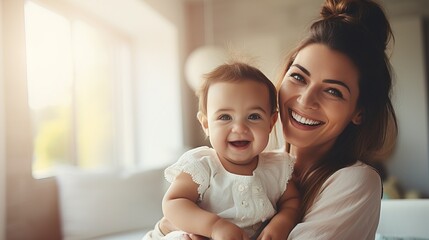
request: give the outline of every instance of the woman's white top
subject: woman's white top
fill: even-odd
[[[380,209],[382,193],[382,185],[380,176],[373,168],[361,162],[357,162],[356,164],[339,170],[329,177],[322,187],[313,204],[304,218],[291,232],[288,239],[293,240],[306,240],[310,239],[325,240],[357,239],[362,240],[369,239],[374,240],[379,220]]]
[[[252,237],[264,221],[269,220],[276,212],[276,203],[286,189],[287,183],[291,177],[293,170],[294,161],[286,152],[265,152],[260,154],[257,168],[253,171],[253,175],[240,175],[229,172],[223,168],[214,149],[207,147],[200,147],[191,150],[182,155],[178,161],[165,170],[165,177],[170,182],[174,181],[175,177],[179,174],[183,172],[190,174],[194,182],[198,184],[199,206],[208,211],[215,213],[221,217],[227,219],[243,229]]]

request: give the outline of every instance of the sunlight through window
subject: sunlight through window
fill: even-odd
[[[123,126],[132,124],[124,121],[132,119],[128,114],[132,111],[124,111],[124,104],[131,102],[126,98],[132,98],[131,93],[124,91],[130,84],[129,63],[127,68],[123,62],[128,62],[131,57],[127,42],[111,32],[100,30],[78,19],[69,19],[29,1],[25,5],[28,94],[28,103],[32,114],[34,143],[33,164],[33,176],[38,177],[49,176],[54,168],[58,165],[74,165],[84,168],[94,168],[103,166],[122,165],[114,159],[121,159],[125,162],[133,162],[121,156],[133,157],[132,150],[132,136],[127,139],[120,137],[125,134],[131,136]]]

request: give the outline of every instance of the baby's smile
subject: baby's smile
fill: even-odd
[[[250,143],[251,142],[246,140],[243,140],[239,141],[231,141],[228,143],[235,147],[239,148],[243,148],[247,147]]]

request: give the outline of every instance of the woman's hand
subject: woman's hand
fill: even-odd
[[[288,232],[284,233],[284,230],[275,226],[270,226],[268,224],[260,234],[257,239],[258,240],[283,240],[287,238]]]

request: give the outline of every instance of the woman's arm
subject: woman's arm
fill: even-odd
[[[300,207],[299,193],[294,182],[290,180],[285,191],[277,203],[277,207],[278,211],[270,221],[261,233],[258,238],[258,240],[273,239],[273,240],[280,239],[286,239],[289,234],[293,228],[297,223],[299,216],[299,205]]]
[[[245,233],[235,225],[226,220],[221,218],[215,214],[201,209],[196,203],[199,198],[198,189],[198,184],[195,183],[190,175],[186,173],[181,173],[175,178],[163,199],[163,208],[164,216],[175,226],[183,231],[190,233],[213,238],[214,239],[248,239]]]
[[[323,185],[321,190],[314,203],[305,215],[302,222],[297,225],[292,231],[288,239],[294,240],[313,239],[325,240],[332,239],[374,239],[376,230],[378,225],[382,191],[382,187],[381,178],[375,170],[365,164],[357,163],[355,165],[341,169],[328,178]]]

